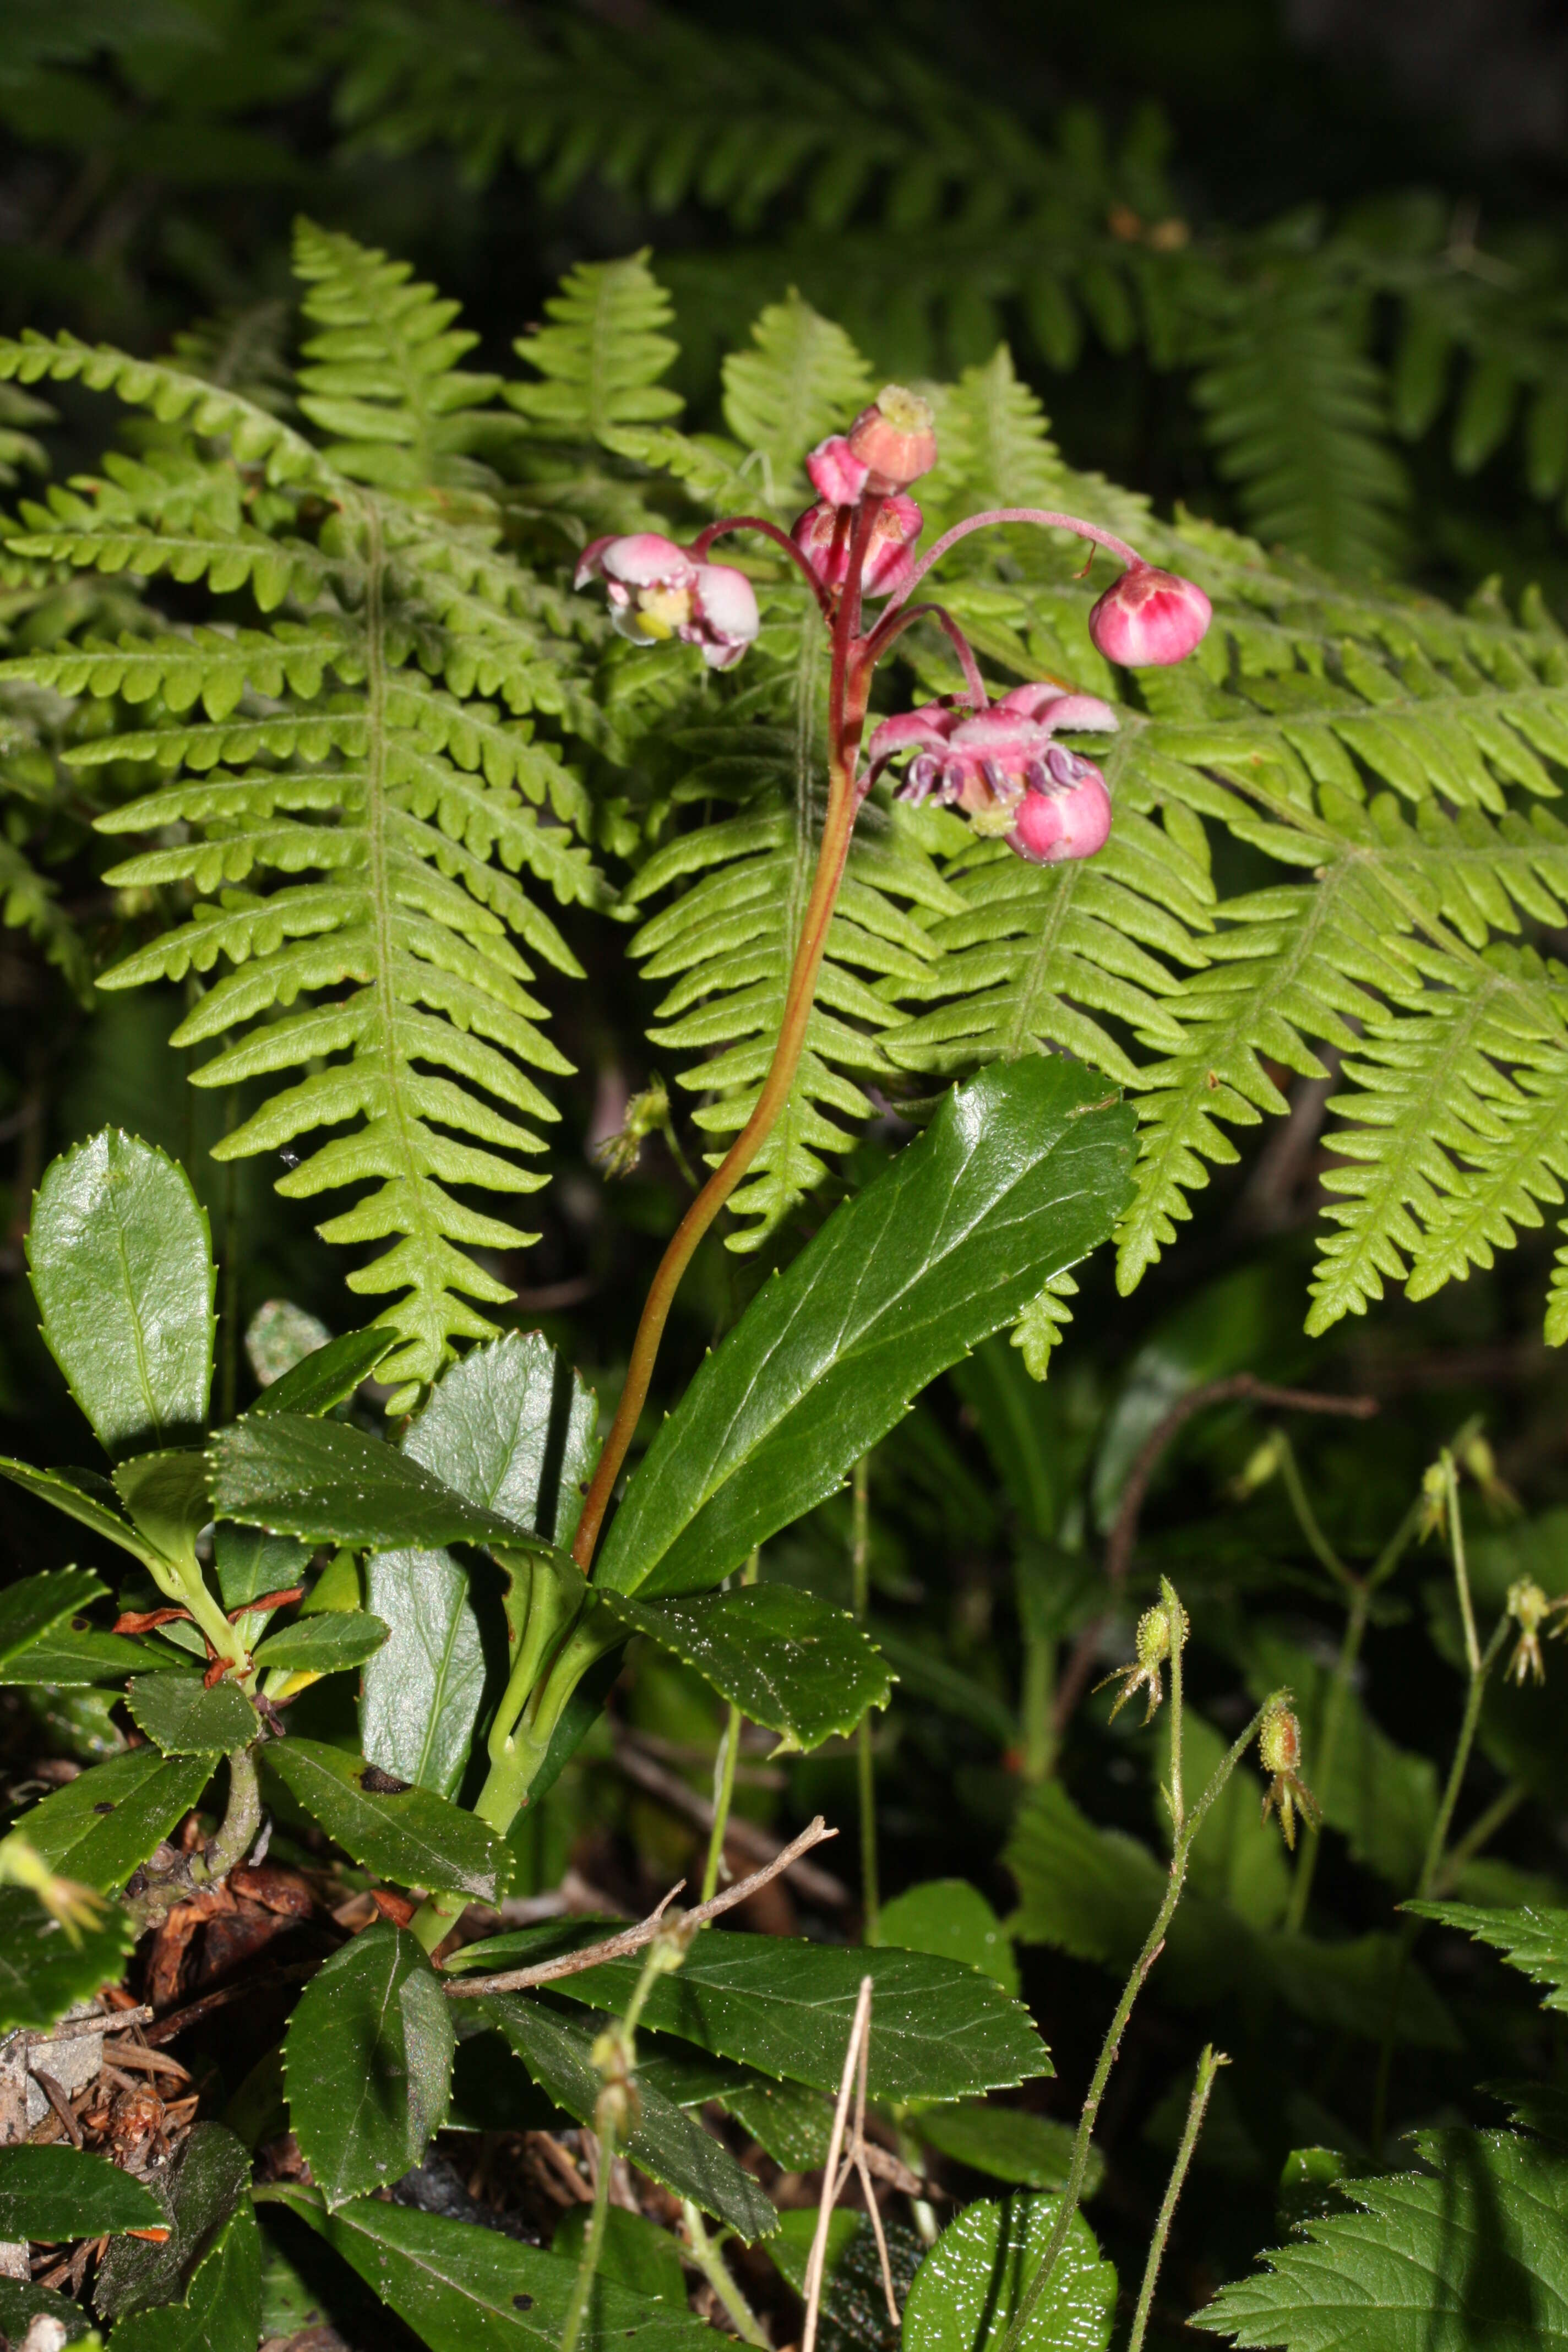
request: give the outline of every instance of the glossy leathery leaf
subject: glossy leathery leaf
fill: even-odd
[[[197,2265],[184,2296],[176,2303],[166,2303],[127,2315],[115,2325],[111,2340],[115,2352],[254,2352],[261,2326],[261,2245],[255,2212],[248,2200],[241,2200]]]
[[[40,2315],[58,2320],[65,2334],[57,2340],[68,2344],[78,2342],[92,2334],[90,2316],[79,2304],[49,2289],[8,2279],[0,2279],[0,2331],[9,2342],[22,2343],[34,2318]]]
[[[1527,1975],[1532,1982],[1549,1988],[1541,2000],[1542,2010],[1568,2011],[1568,1911],[1533,1906],[1495,1909],[1452,1902],[1411,1901],[1401,1907],[1408,1912],[1468,1935],[1498,1950],[1509,1964]]]
[[[994,2352],[1012,2325],[1025,2293],[1033,2282],[1055,2220],[1058,2200],[1047,2196],[1020,2196],[997,2202],[982,2201],[968,2207],[951,2221],[918,2271],[904,2310],[901,2343],[906,2352]],[[1044,2295],[1020,2340],[1023,2352],[1103,2352],[1110,2340],[1117,2291],[1116,2272],[1100,2258],[1094,2236],[1081,2215],[1075,2215]]]
[[[165,2225],[163,2207],[142,2183],[102,2156],[67,2146],[22,2146],[0,2147],[0,2238],[63,2241]]]
[[[262,1639],[252,1651],[253,1664],[261,1670],[285,1669],[324,1675],[358,1666],[374,1655],[388,1639],[388,1625],[378,1616],[364,1611],[331,1611],[316,1615],[301,1617]]]
[[[388,1638],[365,1662],[360,1706],[361,1745],[365,1756],[387,1772],[450,1798],[456,1791],[466,1766],[484,1691],[485,1662],[479,1619],[469,1596],[468,1580],[446,1550],[401,1549],[373,1554],[366,1566],[368,1607],[390,1627]]]
[[[163,1555],[143,1538],[122,1511],[114,1486],[97,1473],[77,1469],[43,1470],[27,1464],[0,1457],[0,1474],[38,1500],[56,1507],[150,1567],[163,1567]]]
[[[395,1331],[384,1327],[373,1326],[333,1339],[306,1356],[264,1390],[250,1409],[252,1413],[267,1414],[282,1412],[318,1416],[329,1412],[350,1398],[399,1341]]]
[[[271,2187],[260,2192],[265,2200],[285,2206],[309,2223],[416,2333],[431,2352],[558,2352],[578,2265],[498,2233],[376,2199],[359,2200],[331,2214],[309,2190]],[[620,2352],[628,2343],[642,2352],[695,2352],[712,2344],[712,2332],[688,2312],[674,2312],[609,2280],[597,2281],[580,2340],[580,2352]]]
[[[1030,2189],[1060,2190],[1068,2180],[1076,2134],[1067,2124],[1017,2108],[980,2102],[962,2102],[921,2109],[910,2122],[914,2133],[940,2154],[995,2179]],[[1086,2200],[1095,2194],[1104,2176],[1103,2159],[1092,2148],[1082,2192]]]
[[[468,1501],[409,1457],[353,1425],[297,1413],[248,1417],[215,1434],[209,1454],[211,1495],[217,1514],[309,1539],[393,1549],[405,1544],[441,1545],[461,1541],[527,1543],[527,1532],[494,1511]]]
[[[599,1603],[627,1627],[683,1659],[749,1719],[782,1734],[789,1746],[808,1748],[855,1727],[869,1707],[887,1705],[892,1679],[879,1654],[852,1617],[809,1593],[781,1584],[761,1584],[721,1594],[652,1604],[606,1591]]]
[[[1008,1933],[984,1896],[965,1879],[921,1881],[882,1906],[879,1921],[879,1940],[886,1945],[943,1956],[968,1965],[993,1978],[1007,1994],[1016,1996],[1019,1989],[1018,1970]]]
[[[100,1763],[56,1790],[19,1818],[17,1824],[54,1872],[105,1892],[117,1891],[197,1801],[211,1775],[211,1760],[200,1756],[164,1757],[155,1747],[143,1747]]]
[[[141,1536],[166,1559],[184,1563],[194,1557],[195,1539],[213,1517],[207,1498],[205,1456],[196,1449],[168,1449],[138,1454],[116,1466],[111,1477],[115,1490]]]
[[[171,2235],[161,2244],[126,2239],[112,2246],[98,2272],[93,2291],[94,2306],[101,2315],[113,2318],[180,2301],[235,2213],[247,2203],[251,2158],[237,2137],[222,2125],[206,2122],[196,2124],[153,2191],[163,2203]]]
[[[384,1921],[368,1927],[333,1955],[310,1981],[289,2023],[285,2065],[290,2120],[313,2179],[332,2209],[372,2189],[387,2186],[419,2163],[447,2113],[456,2036],[449,2002],[422,1948],[406,1931]]]
[[[412,1787],[400,1792],[376,1790],[376,1768],[323,1742],[290,1738],[268,1743],[261,1757],[326,1833],[358,1863],[397,1885],[467,1895],[475,1900],[494,1901],[502,1870],[503,1848],[482,1822],[426,1789]]]
[[[112,1456],[205,1425],[216,1328],[213,1303],[216,1281],[207,1222],[184,1171],[153,1146],[107,1128],[51,1162],[37,1191],[27,1236],[28,1266],[45,1339],[100,1442]]]
[[[699,1940],[677,1974],[657,1979],[645,2003],[644,2022],[763,2072],[836,2095],[861,1978],[869,1973],[874,1984],[869,2072],[871,2095],[888,2099],[956,2098],[1017,2084],[1051,2071],[1048,2055],[1024,2010],[987,1979],[961,1964],[919,1953],[830,1946],[728,1930]],[[558,1980],[555,1991],[620,2013],[636,1980],[638,1963],[614,1961]]]
[[[458,1494],[557,1547],[569,1546],[580,1514],[582,1495],[597,1454],[595,1399],[539,1332],[513,1333],[474,1349],[445,1372],[405,1438],[403,1453]]]
[[[826,1497],[936,1375],[1017,1314],[1048,1276],[1076,1262],[1109,1235],[1128,1198],[1133,1116],[1108,1099],[1103,1082],[1060,1058],[1036,1056],[990,1068],[948,1095],[931,1128],[834,1215],[786,1270],[767,1284],[701,1369],[651,1446],[612,1528],[595,1576],[598,1585],[647,1597],[705,1590],[742,1562],[757,1544]]]
[[[752,2242],[776,2228],[777,2215],[770,2200],[723,2145],[650,2083],[639,2083],[641,2114],[624,2148],[629,2159],[654,2179],[733,2228],[742,2239]],[[590,2055],[595,2032],[526,1995],[502,1995],[487,1998],[479,2005],[485,2018],[501,2032],[538,2084],[566,2113],[591,2127],[603,2081]]]
[[[772,2081],[748,2069],[749,2080],[739,2088],[721,2095],[722,2106],[784,2170],[804,2173],[825,2166],[830,2144],[833,2115],[832,2103],[823,2095],[790,2081]]]
[[[216,1758],[249,1746],[262,1729],[255,1708],[235,1682],[223,1679],[208,1689],[197,1675],[161,1674],[132,1681],[126,1700],[132,1719],[153,1745],[166,1755]]]
[[[1568,2343],[1568,2158],[1561,2150],[1505,2132],[1450,2130],[1416,2134],[1415,2145],[1427,2169],[1342,2180],[1342,2196],[1358,2210],[1308,2221],[1301,2242],[1266,2252],[1263,2269],[1225,2286],[1188,2324],[1247,2347],[1284,2347],[1291,2352],[1383,2352],[1392,2346],[1421,2347],[1421,2352],[1546,2352]]]
[[[615,1931],[618,1923],[609,1913],[592,1913],[579,1916],[549,1918],[461,1945],[443,1963],[443,1972],[453,1976],[474,1972],[489,1973],[532,1964],[576,1951]]]
[[[135,1929],[128,1914],[115,1906],[107,1907],[102,1916],[91,1926],[78,1929],[74,1941],[26,1887],[0,1885],[0,2035],[17,2030],[39,2031],[58,2021],[79,2001],[89,1999],[107,1984],[118,1982],[135,1939]]]
[[[45,1633],[82,1611],[107,1591],[95,1572],[73,1566],[34,1575],[0,1591],[0,1682],[7,1678],[6,1670],[12,1658]]]
[[[268,1534],[265,1529],[220,1519],[214,1530],[214,1563],[225,1608],[234,1612],[270,1592],[290,1589],[300,1583],[312,1557],[312,1547],[294,1537]]]
[[[79,1632],[68,1624],[56,1626],[8,1657],[0,1672],[0,1684],[68,1688],[123,1682],[133,1674],[189,1669],[190,1656],[160,1642],[128,1638],[89,1627]]]

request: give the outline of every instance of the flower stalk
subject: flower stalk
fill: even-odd
[[[1049,2290],[1051,2277],[1082,2198],[1095,2123],[1136,1999],[1158,1957],[1184,1888],[1192,1847],[1205,1818],[1273,1707],[1284,1705],[1289,1694],[1282,1690],[1272,1694],[1221,1760],[1174,1838],[1164,1895],[1125,1984],[1102,2043],[1080,2115],[1070,2166],[1041,2262],[996,2352],[1019,2352],[1028,2336],[1034,2315]],[[1179,1780],[1179,1736],[1175,1728],[1180,1708],[1173,1691],[1173,1783]]]
[[[959,801],[979,832],[999,835],[1030,863],[1092,856],[1110,831],[1111,806],[1100,771],[1051,739],[1058,726],[1115,729],[1110,706],[1047,684],[1023,688],[990,707],[977,658],[955,620],[940,605],[909,606],[910,593],[938,559],[975,529],[1016,521],[1070,530],[1140,571],[1150,572],[1134,548],[1093,523],[1049,509],[1004,509],[965,520],[916,561],[921,513],[907,490],[937,462],[931,413],[920,396],[891,385],[849,427],[809,453],[805,467],[823,501],[787,532],[764,517],[739,514],[708,524],[689,549],[650,531],[594,541],[579,563],[576,585],[603,584],[617,632],[644,646],[678,641],[696,646],[710,669],[731,669],[760,632],[754,593],[740,570],[710,561],[718,541],[741,531],[758,534],[805,577],[829,635],[828,792],[813,880],[795,951],[773,1055],[755,1103],[741,1131],[688,1207],[652,1279],[633,1342],[625,1383],[578,1520],[572,1554],[585,1580],[647,1396],[672,1302],[699,1246],[764,1147],[793,1091],[859,805],[891,759],[929,739],[942,751],[942,797]],[[491,1768],[475,1810],[502,1836],[523,1804],[565,1700],[603,1643],[572,1628],[555,1595],[536,1633],[532,1618],[490,1738]],[[860,757],[875,669],[916,617],[932,618],[952,642],[963,675],[968,736],[945,705],[882,725],[865,771]],[[426,1949],[436,1950],[460,1906],[453,1896],[428,1899],[411,1925]],[[898,789],[919,800],[932,789],[934,752],[925,772],[919,760]],[[879,620],[864,625],[867,596],[884,600]],[[1142,657],[1173,661],[1182,654],[1169,649]]]

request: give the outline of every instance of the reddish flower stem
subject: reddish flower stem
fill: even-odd
[[[1119,556],[1129,566],[1144,561],[1136,550],[1116,536],[1079,518],[1059,511],[1022,508],[1007,508],[985,512],[959,522],[943,534],[923,556],[905,587],[889,600],[882,623],[901,607],[936,562],[954,545],[978,529],[1007,523],[1023,522],[1045,528],[1064,528]]]
[[[934,619],[952,644],[964,672],[969,698],[977,711],[985,709],[988,698],[974,653],[958,624],[943,607],[933,603],[921,604],[885,615],[867,641],[867,659],[873,667],[881,660],[905,629],[921,616]]]
[[[585,1576],[589,1572],[608,1505],[642,1412],[674,1295],[698,1245],[752,1163],[787,1102],[806,1036],[823,954],[849,849],[857,807],[856,767],[873,667],[858,634],[861,603],[858,582],[879,499],[867,499],[857,511],[850,553],[849,582],[832,618],[832,668],[829,691],[830,784],[815,877],[791,971],[775,1049],[756,1103],[741,1133],[686,1212],[658,1268],[643,1307],[619,1403],[584,1502],[572,1554]],[[699,554],[717,531],[749,525],[780,538],[772,526],[748,519],[714,527],[694,544]]]
[[[699,562],[706,561],[711,545],[720,537],[742,530],[754,530],[769,539],[794,561],[810,585],[825,617],[832,618],[832,597],[798,545],[778,526],[762,517],[742,516],[723,519],[705,528],[692,543],[689,553]]]

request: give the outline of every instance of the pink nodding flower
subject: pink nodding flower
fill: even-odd
[[[647,532],[596,540],[583,552],[574,583],[580,589],[595,577],[605,583],[615,629],[636,644],[649,645],[676,639],[700,646],[704,662],[714,670],[732,667],[759,633],[760,623],[754,593],[744,574],[731,566],[696,562],[685,551],[661,534]]]
[[[868,469],[864,488],[874,495],[887,496],[907,488],[936,465],[938,448],[931,409],[926,401],[900,385],[888,385],[876,401],[857,418],[846,439],[848,453]]]
[[[815,488],[830,507],[841,506],[851,507],[858,503],[867,485],[868,467],[851,449],[847,439],[842,436],[833,436],[817,445],[805,458],[805,468]]]
[[[912,498],[900,494],[889,497],[879,508],[872,521],[861,569],[861,589],[866,594],[876,597],[889,595],[907,584],[914,567],[913,548],[923,526],[921,509]],[[853,527],[847,518],[840,530],[838,510],[829,502],[807,509],[793,526],[792,536],[823,585],[835,590],[842,588],[847,579]]]
[[[1032,863],[1051,864],[1090,856],[1104,845],[1112,824],[1110,796],[1099,768],[1054,740],[1059,730],[1113,731],[1119,723],[1113,709],[1097,698],[1043,684],[1021,687],[978,713],[938,702],[882,722],[869,740],[869,782],[896,757],[913,752],[898,793],[917,804],[931,798],[961,810],[982,835],[1002,837],[1016,854]]]
[[[1091,611],[1088,626],[1095,646],[1107,659],[1129,667],[1174,664],[1185,658],[1204,637],[1212,618],[1212,604],[1202,590],[1185,578],[1137,561],[1101,596]]]

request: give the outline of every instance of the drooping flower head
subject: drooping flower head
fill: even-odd
[[[1134,1642],[1135,1658],[1094,1686],[1097,1691],[1116,1681],[1122,1685],[1107,1721],[1111,1721],[1141,1687],[1148,1692],[1144,1726],[1149,1725],[1163,1698],[1163,1668],[1171,1654],[1171,1614],[1165,1605],[1159,1603],[1144,1611],[1138,1621]],[[1188,1630],[1185,1610],[1182,1612],[1183,1643]]]
[[[1259,1758],[1264,1770],[1272,1776],[1263,1800],[1262,1819],[1266,1822],[1271,1811],[1277,1811],[1288,1848],[1293,1850],[1295,1842],[1295,1816],[1298,1810],[1310,1828],[1319,1828],[1322,1817],[1319,1803],[1300,1775],[1301,1739],[1300,1721],[1282,1698],[1272,1703],[1265,1712],[1258,1731]]]
[[[1520,1637],[1506,1669],[1510,1678],[1522,1685],[1528,1675],[1539,1684],[1545,1681],[1545,1668],[1540,1643],[1540,1630],[1549,1618],[1568,1610],[1568,1594],[1552,1601],[1533,1579],[1516,1580],[1507,1590],[1506,1612],[1520,1628]],[[1560,1639],[1568,1628],[1561,1625],[1553,1630]]]
[[[870,737],[868,783],[895,758],[912,752],[898,793],[917,804],[931,798],[963,812],[978,834],[1003,838],[1028,862],[1052,864],[1091,856],[1105,845],[1111,824],[1110,799],[1099,767],[1054,740],[1059,730],[1113,731],[1119,723],[1113,709],[1097,698],[1044,684],[1020,687],[979,712],[943,703],[928,705],[883,722]]]
[[[1212,618],[1210,600],[1193,582],[1140,561],[1131,564],[1100,598],[1089,614],[1089,631],[1096,648],[1107,658],[1121,666],[1135,667],[1174,664],[1185,658],[1204,637]]]
[[[856,420],[847,437],[847,453],[868,469],[863,488],[874,495],[889,495],[907,488],[934,467],[938,452],[933,416],[928,402],[900,385],[888,385]]]
[[[889,595],[907,584],[914,567],[913,548],[920,536],[923,520],[918,504],[909,496],[896,493],[879,505],[871,524],[861,570],[861,588],[866,594],[877,597]],[[830,589],[842,589],[848,576],[853,526],[832,503],[824,502],[805,511],[793,526],[792,536],[820,581]]]
[[[574,585],[581,589],[592,577],[605,581],[614,625],[619,634],[640,646],[679,640],[699,646],[709,667],[722,670],[733,666],[758,635],[760,623],[754,593],[745,575],[731,566],[697,562],[675,542],[655,532],[602,538],[587,547],[578,565]]]

